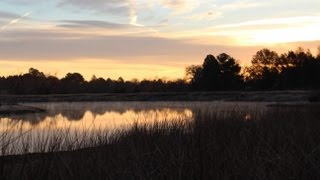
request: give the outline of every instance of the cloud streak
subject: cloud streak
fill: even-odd
[[[256,26],[267,25],[271,26],[272,25],[295,25],[304,26],[302,25],[313,23],[311,24],[317,23],[315,24],[320,24],[320,16],[300,16],[296,17],[278,18],[266,19],[262,19],[258,20],[241,22],[242,23],[227,24],[215,26],[215,28],[219,28],[222,29],[227,28],[231,28],[242,27],[251,26],[255,27]]]
[[[28,12],[24,14],[20,17],[16,19],[11,20],[9,23],[1,27],[1,31],[4,31],[5,30],[10,26],[17,23],[23,19],[31,14],[33,12],[29,11],[31,12]]]
[[[75,28],[98,28],[115,29],[127,29],[132,27],[132,25],[115,23],[111,22],[94,20],[64,20],[57,23],[63,23],[57,25],[58,27]]]
[[[201,60],[204,55],[208,53],[235,52],[243,52],[243,50],[240,51],[235,47],[219,45],[206,45],[197,43],[193,43],[185,39],[176,39],[142,36],[131,36],[127,35],[117,36],[96,36],[75,34],[71,32],[67,33],[42,31],[43,32],[29,31],[6,31],[3,37],[0,38],[0,59],[30,60],[39,61],[43,59],[50,60],[59,60],[89,58],[97,59],[112,58],[127,62],[133,59],[152,62],[156,58],[171,56],[170,61],[184,62],[185,64],[187,59],[190,61],[197,59]],[[162,59],[162,61],[166,62],[167,58]],[[143,57],[154,57],[147,59]]]
[[[108,12],[114,13],[119,12],[117,13],[122,13],[127,10],[128,6],[128,0],[80,0],[82,1],[76,0],[54,0],[56,1],[58,6],[61,7],[66,6],[79,7],[86,10],[90,10],[102,12]]]
[[[129,0],[128,5],[129,3],[129,24],[131,25],[138,26],[141,25],[137,23],[138,19],[138,15],[137,14],[135,0]]]
[[[174,10],[176,14],[183,13],[190,11],[191,11],[195,8],[199,6],[200,2],[196,0],[161,0],[161,5],[170,9],[172,9]]]

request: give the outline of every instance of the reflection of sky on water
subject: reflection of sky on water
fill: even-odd
[[[46,113],[15,115],[8,117],[0,117],[0,148],[7,147],[6,152],[0,152],[0,154],[14,154],[23,152],[23,145],[26,144],[30,145],[29,152],[46,152],[48,149],[48,140],[54,140],[58,137],[59,150],[69,150],[68,146],[64,146],[68,141],[80,143],[88,138],[89,143],[91,138],[96,138],[97,136],[107,134],[107,137],[113,136],[118,130],[126,130],[136,123],[145,124],[151,124],[155,122],[170,121],[187,121],[200,120],[204,117],[219,117],[216,119],[232,117],[232,113],[236,113],[236,117],[240,117],[245,122],[253,121],[269,113],[268,108],[266,103],[224,102],[83,102],[81,103],[41,103],[25,104],[31,106],[46,109]],[[281,108],[282,112],[284,116],[288,114],[293,110],[300,110],[303,108]],[[44,145],[44,147],[37,147]]]
[[[0,123],[0,132],[17,129],[49,129],[61,128],[88,129],[94,129],[101,128],[110,130],[125,129],[136,123],[145,123],[150,124],[154,122],[169,121],[191,120],[201,112],[203,111],[213,113],[220,116],[224,115],[229,112],[235,111],[247,114],[250,108],[262,110],[265,108],[264,103],[238,103],[216,102],[82,102],[78,103],[37,103],[25,104],[27,105],[36,107],[46,109],[47,113],[42,113],[18,115],[13,115],[9,117],[2,117]]]
[[[23,145],[27,143],[29,147],[28,152],[50,151],[48,141],[56,141],[58,138],[58,147],[62,150],[69,147],[65,145],[68,141],[77,142],[85,141],[90,142],[90,138],[96,138],[105,134],[109,137],[113,136],[118,131],[126,130],[136,123],[141,124],[151,124],[155,122],[170,121],[192,121],[193,115],[191,109],[184,105],[176,103],[175,105],[164,103],[142,103],[138,102],[134,103],[130,102],[126,103],[104,103],[100,102],[96,103],[36,103],[27,105],[36,107],[46,109],[47,113],[42,113],[18,115],[13,115],[9,117],[0,117],[0,150],[5,147],[6,151],[0,154],[18,154],[24,151]],[[46,150],[40,150],[44,148]]]
[[[64,128],[69,127],[77,129],[81,129],[86,128],[90,129],[94,128],[119,129],[129,127],[135,122],[142,123],[148,123],[164,121],[171,121],[184,119],[185,120],[192,120],[192,113],[191,109],[182,105],[169,105],[166,103],[141,103],[137,102],[133,103],[132,102],[122,103],[107,103],[99,102],[95,103],[89,102],[91,103],[38,103],[28,104],[26,105],[42,108],[48,111],[45,113],[41,113],[18,115],[12,115],[8,117],[2,117],[0,123],[0,131],[6,131],[9,129],[15,129],[14,126],[18,129],[22,128],[25,129],[44,129],[49,127],[52,128]]]

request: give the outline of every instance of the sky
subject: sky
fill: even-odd
[[[280,53],[295,49],[300,46],[308,48],[315,53],[320,43],[320,0],[314,0],[254,0],[94,0],[0,0],[0,76],[25,73],[32,67],[51,75],[62,77],[69,72],[79,72],[88,80],[93,76],[116,79],[121,76],[126,80],[130,80],[134,78],[143,79],[163,78],[168,79],[184,78],[185,67],[194,64],[201,64],[207,54],[217,55],[221,53],[227,53],[237,59],[241,65],[248,65],[254,53],[263,48],[269,48]]]

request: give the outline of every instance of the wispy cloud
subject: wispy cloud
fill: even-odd
[[[83,10],[87,10],[95,12],[98,12],[99,14],[117,16],[127,16],[128,18],[128,24],[129,24],[133,26],[145,26],[140,23],[138,23],[138,12],[136,2],[136,0],[92,0],[88,1],[70,0],[57,0],[58,2],[58,6],[62,7],[64,6],[79,7]]]
[[[63,20],[58,22],[60,24],[56,25],[59,27],[74,28],[97,28],[114,29],[124,29],[131,28],[132,26],[128,24],[124,24],[109,22],[105,21],[93,20]]]
[[[230,51],[229,47],[221,45],[203,44],[190,42],[190,39],[157,37],[129,35],[115,36],[111,35],[99,36],[80,34],[73,32],[45,31],[26,30],[22,31],[6,31],[4,36],[0,37],[0,59],[18,59],[36,60],[40,61],[43,59],[59,60],[83,58],[110,58],[121,59],[125,61],[129,58],[150,57],[161,57],[165,56],[178,57],[171,60],[171,61],[184,62],[188,59],[198,59],[194,57],[202,58],[203,54],[213,51],[217,53],[221,52]],[[146,61],[154,61],[150,58]],[[141,60],[146,60],[145,58],[141,58]],[[20,52],[18,53],[11,53],[13,52]]]
[[[121,14],[119,15],[127,14],[128,12],[128,5],[130,0],[54,0],[60,8],[61,7],[68,6],[78,8],[82,8],[78,10],[86,10],[103,13],[107,13],[117,15]]]
[[[20,17],[16,19],[11,20],[9,23],[1,27],[1,31],[2,31],[6,29],[11,25],[15,24],[22,20],[24,18],[30,15],[32,12],[28,12],[24,14]]]
[[[251,26],[270,25],[292,25],[303,26],[306,24],[319,24],[320,22],[320,16],[297,16],[299,17],[294,17],[278,18],[266,19],[262,19],[251,21],[247,21],[239,23],[227,24],[220,25],[213,27],[216,28],[221,28],[219,29],[228,28],[243,27],[247,26]]]
[[[160,1],[162,6],[165,7],[172,9],[176,12],[173,12],[176,14],[183,13],[191,11],[200,5],[200,2],[197,0],[162,0]]]
[[[135,0],[129,0],[128,5],[129,3],[129,23],[130,25],[139,26],[143,26],[137,23],[138,19],[138,17],[136,7]]]
[[[158,31],[154,30],[153,27],[150,27],[138,24],[123,24],[105,21],[93,20],[64,20],[57,22],[56,28],[57,27],[63,28],[71,30],[80,31],[84,32],[85,34],[100,35],[115,35],[134,34],[139,34],[144,33],[142,34],[147,35],[149,33],[158,33]]]
[[[303,41],[309,41],[320,40],[320,36],[317,32],[320,27],[320,16],[299,16],[297,17],[276,18],[268,19],[263,19],[251,21],[247,21],[238,23],[218,25],[206,30],[207,34],[223,35],[231,37],[234,37],[234,39],[238,39],[238,43],[243,45],[266,44],[283,43]]]

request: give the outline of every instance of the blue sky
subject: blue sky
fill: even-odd
[[[248,64],[253,54],[258,50],[266,47],[281,52],[301,46],[308,48],[315,52],[320,41],[320,1],[312,0],[305,1],[297,0],[271,0],[267,1],[239,0],[197,0],[38,0],[1,0],[0,5],[0,68],[2,75],[15,74],[25,72],[30,66],[49,73],[64,76],[66,72],[81,72],[88,79],[94,74],[98,76],[115,78],[122,76],[126,79],[135,78],[153,78],[157,77],[178,78],[183,78],[185,67],[191,64],[200,64],[205,56],[210,53],[216,55],[223,52],[228,53],[238,59],[241,64]]]

